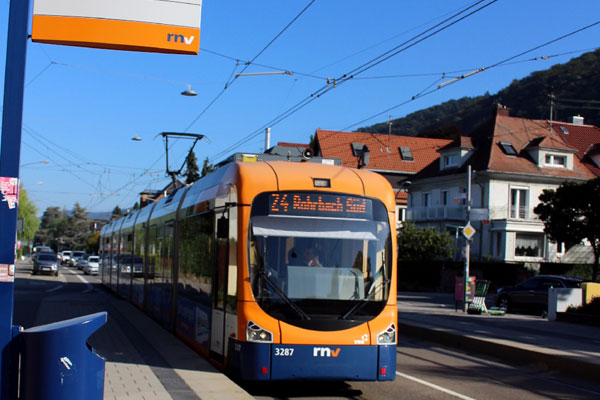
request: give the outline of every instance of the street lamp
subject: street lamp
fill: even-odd
[[[182,92],[181,91],[181,95],[186,96],[191,96],[189,97],[197,96],[197,93],[192,89],[190,84],[188,84],[186,90]]]

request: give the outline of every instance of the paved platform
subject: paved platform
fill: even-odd
[[[597,380],[600,375],[600,327],[548,320],[540,316],[509,314],[504,316],[474,315],[455,310],[453,294],[425,293],[399,293],[398,298],[399,320],[399,333],[417,336],[426,339],[461,348],[468,351],[478,352],[521,363],[531,364],[539,368],[554,370],[573,375]],[[493,305],[494,295],[485,300],[488,306]]]
[[[177,338],[133,305],[115,296],[100,285],[86,282],[79,271],[63,267],[59,277],[31,277],[31,262],[18,262],[15,286],[18,320],[26,327],[37,326],[106,310],[108,317],[107,323],[90,337],[89,342],[96,352],[105,359],[105,376],[104,399],[117,400],[143,399],[148,400],[161,399],[189,400],[196,399],[208,400],[215,399],[253,399],[250,395]]]

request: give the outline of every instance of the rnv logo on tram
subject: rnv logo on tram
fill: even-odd
[[[338,348],[334,350],[328,347],[314,347],[313,350],[313,357],[333,357],[335,358],[339,355],[341,348]]]

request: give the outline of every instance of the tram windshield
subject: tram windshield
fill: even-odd
[[[254,297],[266,312],[291,324],[303,326],[308,324],[297,321],[334,320],[348,322],[369,320],[377,315],[386,304],[389,293],[391,270],[391,239],[387,213],[382,203],[375,199],[318,192],[284,193],[264,193],[256,198],[252,207],[249,249],[250,275]]]

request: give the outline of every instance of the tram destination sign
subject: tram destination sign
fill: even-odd
[[[317,193],[301,193],[288,192],[284,193],[271,193],[269,196],[269,215],[284,215],[313,216],[347,218],[351,218],[372,219],[373,214],[372,207],[372,200],[360,197],[337,194]]]

